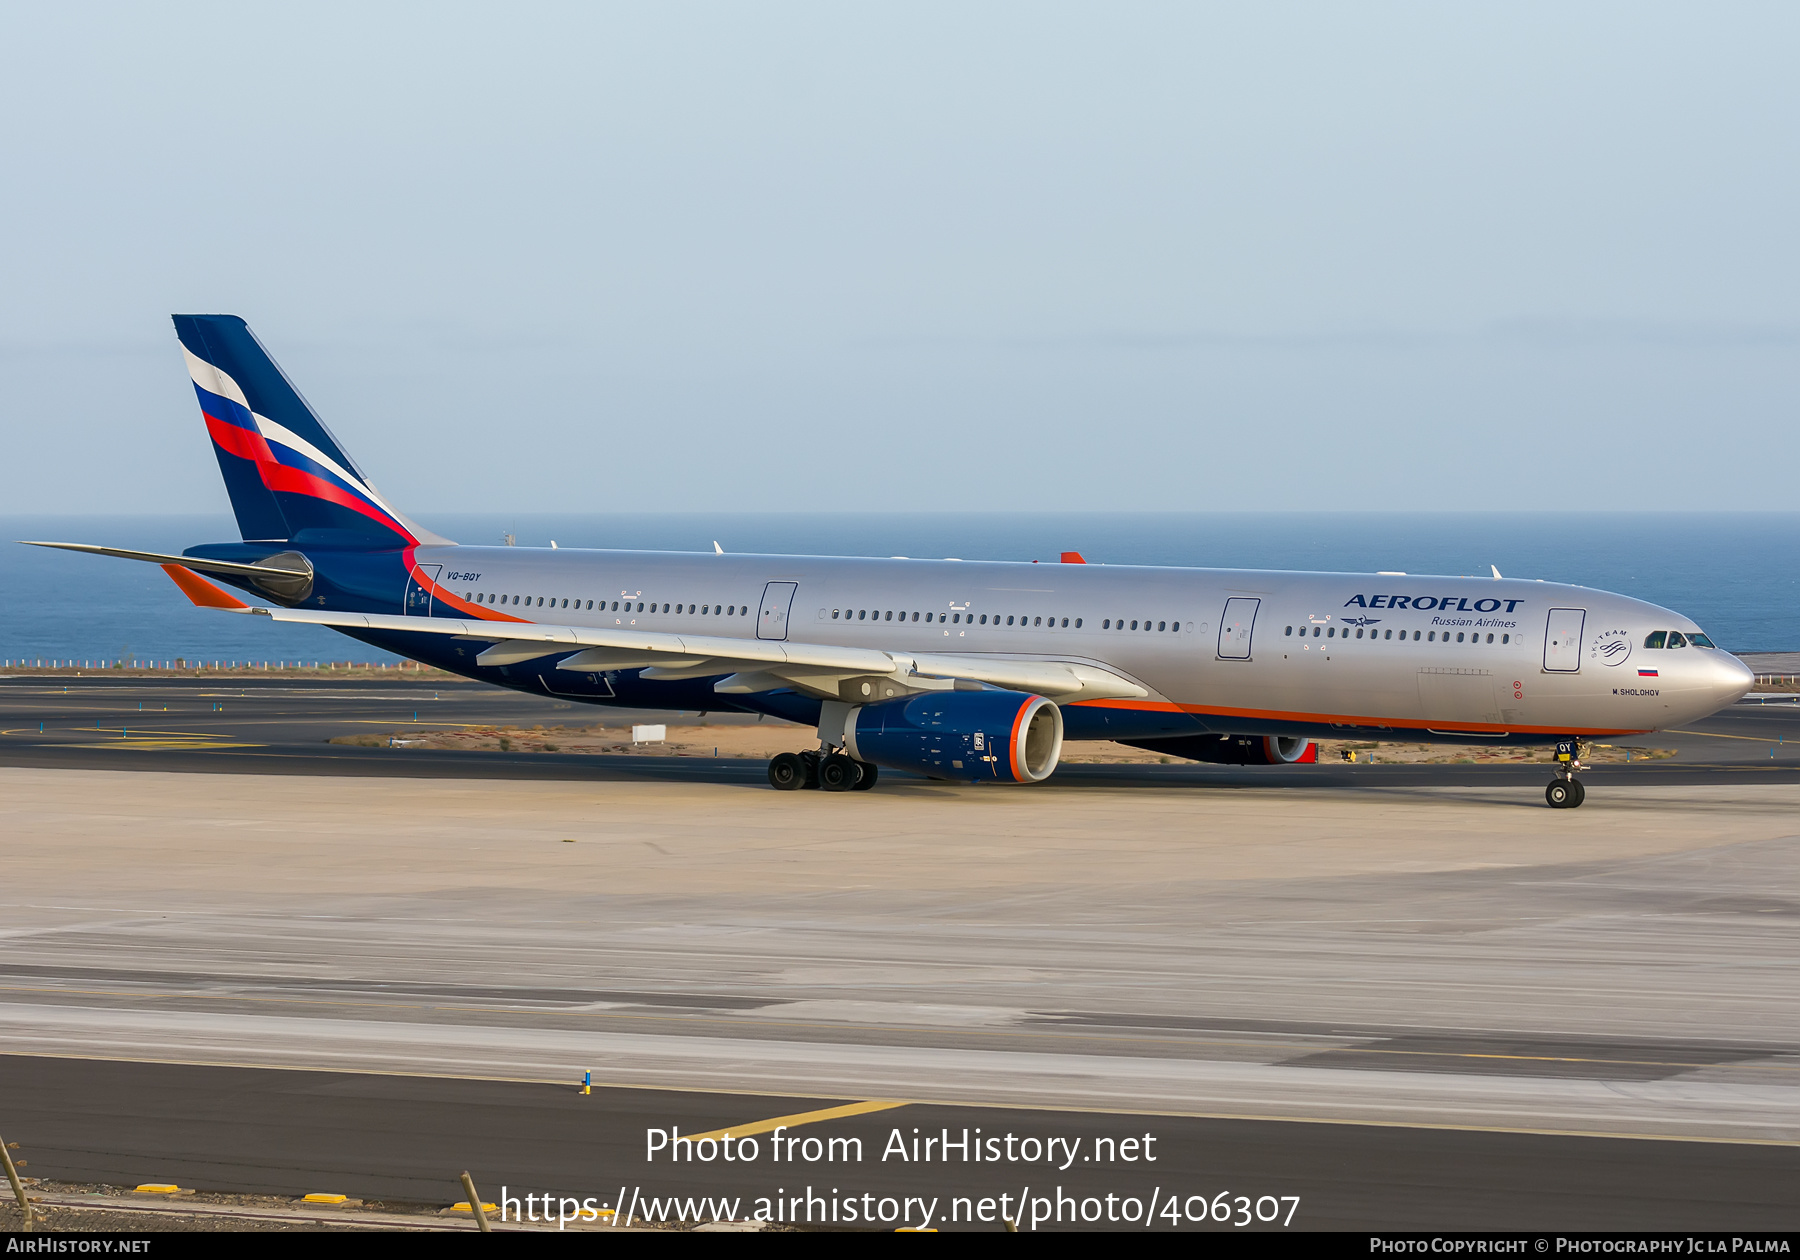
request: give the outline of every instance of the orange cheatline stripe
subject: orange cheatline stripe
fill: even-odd
[[[1028,698],[1021,706],[1016,714],[1008,744],[1009,762],[1014,781],[1021,782],[1026,778],[1021,772],[1018,747],[1020,731],[1025,715],[1032,703]]]
[[[676,1140],[692,1142],[721,1139],[728,1135],[735,1139],[774,1131],[779,1128],[791,1128],[803,1125],[897,1108],[909,1105],[909,1101],[873,1100],[789,1115],[690,1135],[680,1135]]]
[[[196,606],[221,609],[242,610],[251,607],[187,568],[179,565],[166,564],[160,566]]]

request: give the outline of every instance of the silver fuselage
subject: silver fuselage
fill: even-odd
[[[1114,671],[1148,689],[1148,699],[1077,701],[1065,706],[1070,738],[1142,738],[1176,730],[1169,718],[1191,719],[1201,729],[1241,733],[1544,742],[1563,737],[1641,733],[1688,723],[1738,699],[1753,683],[1746,666],[1721,649],[1646,647],[1654,631],[1699,632],[1690,618],[1652,604],[1588,588],[1525,580],[1063,564],[423,546],[412,557],[417,572],[435,575],[432,616],[495,615],[537,622],[873,648],[887,652],[937,652],[1087,663]],[[644,680],[628,690],[574,698],[655,706],[658,685]],[[433,661],[472,676],[527,687],[526,680],[475,669],[464,650]],[[772,582],[796,587],[783,620],[763,616]],[[696,708],[692,682],[664,684],[666,708]]]

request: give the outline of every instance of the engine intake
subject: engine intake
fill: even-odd
[[[828,704],[819,731],[829,742],[842,743],[851,757],[890,769],[911,771],[937,778],[967,781],[1038,782],[1048,778],[1058,765],[1063,739],[1063,720],[1058,706],[1043,697],[1003,689],[930,693],[853,707]]]

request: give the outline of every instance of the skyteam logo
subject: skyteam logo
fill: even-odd
[[[1632,653],[1632,633],[1620,628],[1599,633],[1590,644],[1590,658],[1605,666],[1614,667],[1622,665],[1628,661]]]

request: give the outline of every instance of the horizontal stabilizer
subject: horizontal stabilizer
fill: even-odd
[[[76,543],[20,540],[22,544],[81,552],[135,560],[163,565],[178,565],[189,569],[227,576],[236,576],[251,579],[268,579],[273,573],[311,579],[311,568],[302,566],[289,566],[267,561],[250,564]]]
[[[248,611],[250,606],[179,564],[164,564],[163,569],[196,606],[237,611]]]

